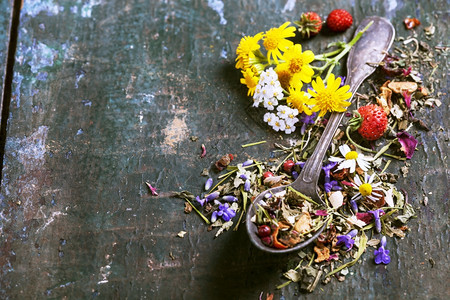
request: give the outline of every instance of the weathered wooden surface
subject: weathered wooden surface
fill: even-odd
[[[257,299],[261,292],[276,292],[275,298],[296,299],[299,293],[296,283],[277,291],[274,286],[284,282],[280,275],[292,255],[274,256],[260,252],[251,245],[243,227],[237,232],[229,232],[216,239],[197,216],[183,214],[183,201],[169,197],[171,191],[189,190],[198,194],[205,180],[199,174],[225,152],[236,154],[239,162],[249,158],[268,159],[273,142],[285,142],[283,138],[267,129],[254,109],[250,108],[245,89],[239,84],[239,72],[234,69],[234,50],[243,34],[253,34],[296,18],[305,10],[315,10],[325,15],[334,8],[346,8],[353,14],[356,24],[366,16],[379,15],[390,19],[402,37],[409,35],[401,22],[408,14],[436,27],[435,37],[429,41],[431,46],[446,45],[448,14],[446,1],[328,1],[241,1],[67,1],[63,4],[48,0],[26,1],[22,12],[6,152],[2,179],[0,225],[0,285],[2,298],[86,298],[211,299]],[[369,299],[387,298],[418,299],[443,299],[449,297],[448,224],[448,176],[447,172],[448,108],[445,102],[440,108],[427,112],[432,132],[414,132],[420,141],[419,152],[412,160],[408,176],[400,180],[399,186],[408,189],[411,203],[418,209],[418,218],[411,222],[411,231],[404,240],[391,242],[392,262],[388,267],[374,265],[370,254],[366,255],[361,265],[354,266],[345,282],[322,285],[312,294],[301,296],[306,298]],[[328,42],[351,38],[353,29],[342,35],[322,35],[304,44],[306,48],[322,51]],[[440,55],[435,77],[442,79],[435,87],[442,102],[447,100],[446,58]],[[264,145],[243,149],[239,145],[264,139],[271,142]],[[150,197],[144,181],[154,184],[160,193],[159,197]],[[205,144],[209,152],[204,159],[199,158],[201,144]],[[176,236],[181,229],[189,233],[182,239]],[[428,198],[428,207],[420,204],[425,194]],[[396,172],[403,164],[391,166]],[[190,136],[198,136],[198,141],[191,141]],[[423,28],[416,32],[423,38]]]

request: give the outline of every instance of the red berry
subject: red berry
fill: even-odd
[[[289,172],[291,172],[295,164],[294,161],[290,160],[288,160],[284,162],[283,167],[284,171]]]
[[[362,121],[358,131],[363,138],[370,141],[376,140],[383,136],[383,135],[386,130],[388,122],[387,116],[383,109],[379,106],[374,104],[370,104],[359,108],[358,112],[361,116]]]
[[[262,225],[258,227],[258,236],[260,237],[264,237],[269,236],[272,232],[271,228],[267,225]]]
[[[261,240],[264,245],[268,246],[272,246],[272,237],[270,236],[265,236],[267,237],[262,237]]]
[[[273,177],[275,175],[272,173],[273,172],[267,171],[263,173],[263,178],[265,179],[269,177]]]
[[[322,21],[319,15],[315,12],[306,12],[308,13],[303,13],[301,16],[300,21],[293,22],[298,26],[298,30],[302,35],[302,37],[306,37],[308,38],[314,36],[318,34],[322,28]]]
[[[352,25],[353,21],[351,14],[347,11],[343,9],[338,9],[334,10],[328,15],[327,20],[327,27],[331,30],[335,32],[342,32],[346,30]]]

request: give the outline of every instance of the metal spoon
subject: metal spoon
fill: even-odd
[[[376,68],[375,66],[383,60],[394,39],[395,33],[394,27],[387,19],[377,16],[373,16],[363,20],[355,32],[357,33],[363,29],[371,22],[374,22],[351,49],[348,56],[347,65],[347,78],[345,84],[350,86],[350,91],[353,95],[362,83]],[[323,203],[318,193],[318,182],[325,154],[336,131],[345,113],[339,113],[333,112],[330,117],[326,127],[313,153],[306,162],[301,172],[296,180],[290,184],[291,187],[310,197],[315,201],[319,203]],[[263,200],[266,193],[277,193],[286,189],[288,186],[279,186],[265,191],[257,196],[249,208],[246,219],[246,227],[251,240],[256,247],[264,251],[274,253],[285,253],[298,250],[306,246],[315,240],[321,233],[325,229],[325,225],[315,232],[312,237],[302,242],[291,248],[285,249],[274,249],[263,244],[257,234],[257,227],[251,220],[255,214],[256,208],[258,203]]]

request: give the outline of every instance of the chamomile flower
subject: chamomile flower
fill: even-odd
[[[353,202],[362,198],[366,198],[371,200],[375,202],[379,200],[383,195],[383,189],[379,187],[381,184],[381,182],[373,183],[373,180],[376,174],[372,174],[370,177],[366,172],[364,175],[364,183],[357,174],[354,178],[354,183],[351,184],[358,189],[358,193],[354,195],[351,199]]]
[[[282,58],[285,62],[280,65],[286,64],[287,67],[291,74],[293,74],[294,80],[300,80],[303,82],[307,83],[311,82],[311,79],[314,74],[313,70],[309,64],[314,60],[314,56],[313,52],[309,50],[302,52],[302,46],[299,44],[294,44],[293,46],[288,48],[283,54]]]
[[[271,59],[272,57],[276,64],[280,62],[277,60],[282,58],[282,53],[280,52],[285,50],[293,45],[293,42],[286,38],[294,37],[295,35],[296,28],[292,26],[288,27],[291,22],[286,22],[278,28],[272,28],[264,34],[263,43],[264,46],[267,51],[267,55],[269,64],[271,64]]]
[[[260,82],[258,82],[262,85],[264,85],[268,84],[274,86],[278,84],[276,84],[278,81],[278,75],[274,70],[272,67],[262,72],[260,76]]]
[[[275,120],[273,123],[272,128],[276,131],[285,131],[286,125],[285,120],[279,119],[277,116]]]
[[[334,74],[331,74],[327,82],[327,87],[319,76],[315,81],[312,81],[312,86],[313,90],[308,90],[314,100],[315,105],[312,109],[313,112],[317,112],[320,111],[319,116],[321,117],[325,115],[328,111],[333,112],[344,112],[351,103],[344,100],[351,98],[352,94],[348,92],[350,86],[346,85],[340,88],[341,78],[335,78]]]
[[[273,113],[266,113],[264,116],[264,122],[268,123],[268,125],[273,126],[274,122],[278,119],[280,119]]]
[[[357,150],[358,151],[351,150],[347,144],[339,146],[339,151],[345,158],[335,157],[330,157],[329,160],[333,162],[338,162],[339,164],[337,170],[341,170],[345,168],[349,168],[350,173],[354,173],[356,169],[357,164],[362,170],[366,172],[370,168],[370,163],[373,159],[370,157],[365,156]]]
[[[259,79],[250,68],[249,68],[242,72],[244,78],[241,78],[240,82],[246,85],[248,89],[248,96],[253,96],[253,95],[258,84]]]
[[[288,114],[287,115],[286,121],[288,122],[288,121],[294,124],[298,122],[300,120],[297,117],[299,113],[299,111],[295,108],[290,108],[290,110]]]

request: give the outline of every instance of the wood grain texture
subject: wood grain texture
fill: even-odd
[[[401,37],[409,35],[401,22],[408,14],[436,27],[436,35],[428,44],[446,46],[448,14],[446,1],[309,1],[199,1],[145,1],[63,1],[37,0],[25,5],[22,11],[9,126],[0,200],[0,296],[12,298],[67,298],[82,299],[99,296],[103,299],[258,299],[261,292],[275,292],[277,298],[296,299],[299,295],[296,283],[276,291],[275,286],[284,282],[280,274],[295,255],[275,256],[260,252],[250,244],[244,226],[237,232],[229,232],[215,239],[198,216],[183,214],[183,201],[170,197],[170,191],[188,190],[200,194],[204,179],[199,174],[225,153],[234,153],[240,162],[249,158],[268,159],[274,142],[286,143],[286,138],[273,133],[262,122],[260,112],[251,108],[244,88],[239,82],[239,72],[234,69],[235,49],[243,34],[251,35],[296,18],[307,9],[325,13],[335,8],[346,8],[353,14],[356,24],[366,16],[379,15],[390,19]],[[391,240],[392,262],[388,267],[374,265],[371,252],[366,254],[361,264],[353,267],[345,282],[321,285],[314,293],[300,296],[309,299],[331,296],[336,299],[441,299],[448,298],[448,178],[447,156],[448,132],[448,109],[446,104],[437,109],[427,111],[425,117],[434,130],[427,132],[413,131],[420,141],[419,150],[412,160],[408,177],[400,179],[399,186],[408,190],[411,203],[418,209],[418,218],[411,222],[411,232],[402,240]],[[304,43],[304,47],[321,52],[330,41],[347,40],[353,35],[354,27],[342,35],[324,34]],[[438,56],[440,66],[434,75],[441,80],[434,86],[444,104],[447,91],[446,56]],[[149,196],[145,180],[158,188],[160,197]],[[270,143],[243,149],[239,145],[264,139]],[[206,144],[206,158],[199,158],[201,144]],[[420,204],[424,195],[428,196],[428,207]],[[176,237],[180,230],[188,231],[184,238]],[[403,163],[390,166],[396,173]],[[368,84],[361,86],[361,92],[371,89]],[[430,257],[437,263],[433,267],[429,262]],[[423,29],[415,30],[423,38]],[[200,138],[193,143],[191,136]]]

